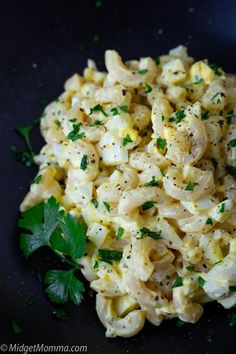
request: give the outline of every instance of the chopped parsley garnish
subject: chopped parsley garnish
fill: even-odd
[[[142,208],[143,210],[147,210],[153,207],[155,203],[156,202],[151,201],[147,201],[143,203]]]
[[[99,104],[90,109],[90,111],[89,115],[94,114],[92,113],[100,112],[106,117],[110,116],[104,111],[103,107]]]
[[[139,70],[138,73],[142,75],[145,75],[148,71],[148,69],[141,69],[143,70]]]
[[[220,206],[218,213],[224,213],[225,211],[225,203],[222,203]]]
[[[61,122],[59,120],[55,120],[55,123],[59,129],[61,126]]]
[[[125,230],[121,227],[119,227],[116,234],[116,240],[117,240],[121,239],[124,231]]]
[[[232,327],[236,326],[236,313],[231,313],[227,316],[229,325]]]
[[[236,286],[229,286],[229,290],[232,292],[235,292],[236,290]]]
[[[229,141],[229,146],[232,147],[236,147],[236,138],[233,139]]]
[[[126,105],[120,105],[122,106],[118,106],[120,110],[125,112],[128,113],[128,106]]]
[[[119,114],[118,107],[113,107],[111,110],[113,116],[118,115]]]
[[[205,280],[200,276],[197,278],[198,282],[198,283],[201,288],[203,288],[204,284],[205,284]]]
[[[99,256],[99,260],[107,263],[112,265],[112,261],[120,261],[122,257],[123,253],[122,251],[118,251],[106,249],[100,249],[98,250]]]
[[[230,166],[225,166],[226,171],[236,180],[236,167]]]
[[[84,287],[82,283],[77,279],[74,273],[78,266],[77,260],[82,257],[84,253],[86,245],[86,238],[83,225],[77,222],[76,218],[60,209],[60,206],[53,196],[47,202],[43,202],[23,212],[19,221],[19,227],[25,230],[20,236],[20,247],[24,255],[28,257],[35,251],[42,247],[47,246],[59,256],[63,262],[67,263],[73,268],[67,271],[61,270],[52,270],[47,272],[45,279],[47,286],[46,292],[51,300],[57,303],[64,303],[70,298],[75,304],[79,304],[83,297]]]
[[[213,341],[213,335],[208,335],[207,337],[207,341],[210,343],[214,342]]]
[[[129,143],[132,142],[133,142],[129,134],[128,133],[124,139],[123,138],[122,145],[125,146]]]
[[[165,120],[165,116],[163,114],[161,117],[162,122],[163,121]]]
[[[186,322],[179,319],[176,321],[176,326],[179,328],[184,327],[182,326],[186,325]]]
[[[14,333],[14,334],[18,335],[22,333],[22,327],[14,320],[11,321],[11,326]]]
[[[128,113],[128,107],[127,105],[123,105],[121,106],[113,107],[111,110],[113,116],[114,116],[119,114],[119,110],[124,111],[122,112]]]
[[[144,226],[141,230],[140,228],[141,237],[139,238],[143,238],[145,236],[150,237],[154,239],[164,239],[161,236],[161,232],[158,233],[154,231],[152,231],[149,229],[145,227]]]
[[[195,186],[199,184],[198,183],[192,182],[191,181],[189,182],[188,183],[185,189],[185,190],[190,191],[192,191]]]
[[[202,112],[201,117],[202,120],[208,120],[209,118],[209,111],[204,111],[206,112]]]
[[[157,65],[160,65],[161,59],[160,61],[160,56],[156,57],[155,61]]]
[[[162,149],[164,149],[166,145],[166,139],[159,137],[158,137],[156,141],[157,146]]]
[[[196,80],[197,81],[193,82],[193,86],[194,85],[200,84],[205,82],[204,81],[203,78],[196,78]]]
[[[91,201],[96,209],[97,207],[98,209],[98,203],[97,199],[93,198]]]
[[[216,64],[212,63],[208,63],[208,65],[213,71],[216,75],[220,76],[222,75],[222,71]]]
[[[40,176],[39,174],[38,176],[36,176],[32,182],[32,184],[39,184],[42,178],[41,174]]]
[[[226,95],[222,92],[218,92],[213,96],[212,96],[211,100],[214,104],[213,100],[214,101],[216,97],[217,99],[216,104],[222,103],[221,102],[221,101],[219,97],[218,97],[220,94],[220,97],[224,97]]]
[[[211,218],[207,218],[206,223],[206,225],[212,225],[213,223]]]
[[[95,269],[97,269],[99,266],[99,264],[97,260],[95,260],[93,267]]]
[[[150,93],[152,91],[152,87],[147,83],[145,81],[145,84],[146,88],[145,93]]]
[[[189,271],[194,271],[194,267],[192,266],[188,266],[185,268]]]
[[[95,3],[95,7],[98,9],[102,7],[102,1],[101,0],[97,0]]]
[[[87,168],[88,164],[88,156],[87,155],[83,155],[82,160],[81,158],[80,169],[82,169],[84,172]]]
[[[110,204],[106,203],[108,202],[103,201],[103,204],[108,212],[110,212],[111,208]]]
[[[69,320],[70,318],[67,312],[63,309],[56,309],[53,311],[53,315],[54,315],[56,319],[63,320]]]
[[[74,142],[75,141],[79,139],[80,139],[85,136],[84,132],[80,133],[79,133],[81,125],[81,123],[77,123],[79,124],[73,124],[73,130],[67,135],[67,139],[68,139]]]
[[[157,180],[155,176],[152,176],[152,177],[151,181],[148,182],[143,185],[145,186],[158,186],[159,182]]]
[[[92,124],[89,126],[100,126],[105,124],[101,121],[97,120]]]
[[[100,37],[98,35],[94,35],[92,39],[93,43],[96,44],[100,41]]]
[[[197,273],[199,273],[201,271],[195,270],[193,266],[188,266],[187,265],[186,270],[191,271]]]
[[[15,146],[11,146],[11,151],[14,153],[16,161],[18,161],[27,166],[31,166],[32,165],[34,161],[33,159],[35,154],[32,148],[31,142],[30,139],[30,135],[34,127],[39,123],[40,119],[36,119],[32,124],[21,127],[16,128],[16,131],[21,137],[24,141],[25,145],[25,149],[20,149]]]
[[[173,283],[171,287],[171,289],[178,287],[184,286],[183,285],[183,278],[181,277],[177,277]]]
[[[15,160],[28,167],[32,166],[33,162],[34,164],[33,156],[31,151],[27,149],[20,149],[15,146],[11,146],[11,150],[14,154],[15,158]]]
[[[69,122],[75,123],[77,120],[76,118],[73,118],[69,119]]]
[[[176,118],[176,122],[177,124],[181,122],[186,116],[184,112],[185,111],[177,111],[176,113],[175,111]]]

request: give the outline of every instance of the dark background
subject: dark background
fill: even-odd
[[[191,352],[198,354],[235,352],[235,329],[229,326],[227,316],[229,312],[216,305],[208,305],[202,319],[195,325],[187,325],[178,329],[175,320],[163,323],[159,328],[147,324],[144,330],[137,337],[129,339],[108,339],[104,338],[105,330],[97,318],[94,306],[94,298],[88,290],[86,298],[80,307],[69,305],[65,306],[71,317],[70,321],[58,321],[53,318],[52,312],[55,308],[44,295],[42,278],[46,270],[56,265],[56,260],[46,253],[37,254],[28,261],[24,259],[19,250],[16,224],[19,216],[18,207],[36,173],[36,167],[27,168],[15,162],[10,150],[11,145],[21,146],[22,142],[14,131],[15,127],[30,123],[41,115],[43,109],[42,100],[53,100],[62,92],[64,80],[75,72],[82,73],[87,58],[94,58],[101,68],[105,49],[110,48],[117,49],[125,59],[137,58],[145,55],[157,56],[180,44],[187,45],[191,55],[198,59],[206,58],[231,72],[235,71],[236,43],[236,1],[169,1],[133,1],[103,0],[100,8],[96,8],[96,1],[9,1],[0,1],[0,153],[1,199],[0,222],[0,343],[21,343],[30,344],[43,343],[53,345],[88,345],[88,353],[149,353],[170,354]],[[13,333],[10,324],[13,319],[21,325],[23,332],[17,336]],[[38,151],[43,142],[37,132],[33,134],[34,148]],[[35,297],[33,304],[29,306],[28,301],[31,296]]]

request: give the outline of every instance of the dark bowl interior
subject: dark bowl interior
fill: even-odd
[[[67,321],[54,320],[52,313],[55,308],[44,295],[42,278],[46,270],[57,265],[57,261],[47,252],[39,252],[27,261],[20,253],[18,243],[19,235],[16,226],[19,215],[18,207],[37,171],[36,167],[28,168],[15,162],[10,150],[11,145],[21,146],[22,142],[13,129],[31,122],[41,115],[43,109],[42,100],[54,100],[62,90],[65,79],[75,72],[82,72],[88,58],[96,59],[99,67],[103,67],[103,56],[106,48],[116,48],[126,60],[146,55],[157,56],[180,44],[186,44],[191,55],[197,59],[207,58],[230,72],[235,72],[236,38],[236,4],[234,0],[216,1],[174,1],[133,1],[103,0],[100,7],[96,5],[97,1],[1,1],[0,22],[0,96],[1,178],[1,211],[0,216],[2,234],[0,238],[1,257],[0,262],[0,338],[2,343],[19,343],[32,344],[41,343],[53,345],[88,345],[88,353],[179,353],[184,354],[190,352],[199,354],[235,352],[235,328],[229,326],[227,315],[233,311],[227,311],[215,304],[207,305],[202,319],[195,325],[188,324],[180,328],[176,327],[176,320],[165,322],[158,328],[147,324],[141,334],[132,339],[106,339],[104,329],[97,317],[94,306],[95,298],[88,288],[83,304],[77,307],[70,304],[63,307],[69,312],[71,319]],[[17,336],[13,332],[9,323],[14,319],[22,326],[23,332]],[[33,134],[33,147],[38,151],[43,142],[37,130]],[[35,301],[29,306],[29,299],[32,295]]]

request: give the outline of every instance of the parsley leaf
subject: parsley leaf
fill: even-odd
[[[87,168],[88,164],[88,156],[87,155],[83,155],[82,160],[81,158],[80,169],[82,169],[84,172]]]
[[[204,120],[208,120],[209,118],[209,111],[204,111],[206,112],[201,113],[201,119]]]
[[[67,139],[71,140],[73,142],[79,139],[80,139],[85,136],[85,133],[84,132],[80,133],[78,132],[80,131],[81,123],[77,123],[79,124],[73,124],[73,130],[69,132],[68,136],[67,134]]]
[[[32,148],[32,147],[30,139],[30,135],[34,127],[38,124],[40,119],[36,119],[32,124],[21,127],[16,128],[16,132],[21,136],[24,141],[25,145],[25,149],[20,149],[14,146],[11,147],[11,151],[14,153],[16,161],[18,161],[27,166],[31,166],[32,165],[34,161],[33,159],[35,154]]]
[[[26,257],[39,248],[43,246],[50,246],[49,240],[52,233],[54,232],[58,225],[61,212],[59,212],[59,205],[53,196],[45,203],[41,203],[23,212],[19,221],[19,227],[24,229],[28,231],[27,233],[22,233],[20,236],[20,247]]]
[[[63,309],[56,309],[53,311],[53,315],[58,319],[63,320],[69,320],[70,318],[66,311]]]
[[[119,114],[119,110],[124,112],[127,113],[128,113],[128,106],[126,105],[120,105],[122,106],[113,107],[111,110],[111,111],[113,115],[114,116]]]
[[[148,182],[143,185],[145,186],[158,186],[159,182],[157,181],[155,176],[152,176],[152,177],[151,181]]]
[[[14,333],[14,334],[18,335],[22,333],[22,327],[14,320],[11,321],[11,326]]]
[[[157,137],[156,143],[159,148],[164,149],[166,145],[166,139],[159,137],[158,139]]]
[[[232,147],[236,147],[236,138],[233,139],[229,141],[229,146]]]
[[[45,280],[45,284],[47,285],[46,292],[50,300],[57,303],[63,303],[67,302],[70,298],[78,306],[83,298],[83,294],[85,290],[83,284],[76,278],[74,274],[74,270],[65,271],[63,270],[51,270],[46,273]]]
[[[152,87],[147,83],[145,81],[145,84],[146,88],[145,93],[150,93],[152,91]]]
[[[67,213],[63,221],[60,222],[60,226],[63,233],[66,244],[67,253],[72,259],[75,262],[80,258],[83,256],[85,250],[86,244],[86,239],[84,231],[82,224],[77,223],[76,220],[71,214]]]
[[[221,203],[218,213],[224,213],[225,211],[225,203]]]
[[[157,57],[156,57],[155,61],[157,65],[160,65],[161,60],[160,62],[160,56],[159,56]]]
[[[123,253],[122,251],[118,251],[106,249],[100,249],[98,250],[99,256],[99,260],[105,262],[109,264],[112,264],[112,261],[120,261],[122,257]]]
[[[116,237],[116,241],[117,240],[121,239],[123,234],[124,230],[122,227],[119,227],[117,231]]]
[[[95,269],[97,269],[99,266],[99,264],[97,260],[95,260],[93,267]]]
[[[121,105],[123,106],[118,106],[121,111],[128,113],[128,106],[126,105]]]
[[[185,111],[177,111],[176,113],[175,111],[176,118],[176,122],[177,124],[181,122],[186,116],[184,112]]]
[[[144,226],[141,230],[140,228],[141,238],[143,238],[145,236],[152,237],[150,238],[157,239],[164,239],[161,236],[161,232],[158,233],[154,231],[152,231],[149,229],[145,227]]]
[[[139,70],[138,73],[142,75],[145,75],[148,71],[148,69],[141,69],[143,70]]]
[[[193,82],[193,86],[194,85],[200,84],[205,82],[204,81],[203,78],[199,78],[197,77],[195,82]]]
[[[91,201],[96,209],[97,207],[98,209],[98,203],[97,199],[93,198]]]
[[[147,201],[143,203],[142,208],[143,210],[147,210],[153,207],[155,203],[156,202],[151,201]]]
[[[205,284],[205,280],[200,276],[197,278],[198,282],[198,283],[201,288],[203,288],[204,284]]]
[[[179,328],[184,327],[182,326],[186,325],[186,322],[179,319],[176,321],[176,326]]]
[[[211,218],[207,218],[206,223],[206,225],[212,225],[213,223]]]
[[[229,325],[232,327],[236,326],[236,313],[231,313],[227,316]]]
[[[41,174],[40,176],[39,174],[38,176],[36,176],[32,182],[32,184],[39,184],[42,178]]]
[[[92,113],[100,112],[106,117],[110,116],[104,111],[103,107],[99,104],[90,109],[90,111],[89,115],[94,114]]]
[[[111,207],[108,203],[104,201],[103,204],[107,210],[109,213],[111,209]]]
[[[123,140],[122,145],[125,146],[129,143],[134,141],[131,140],[133,139],[131,139],[129,134],[127,134],[125,138]]]
[[[24,149],[20,149],[15,146],[12,146],[11,149],[15,156],[15,160],[28,167],[33,166],[31,165],[35,162],[34,161],[33,159],[34,155],[31,150],[27,149],[29,148]]]
[[[194,187],[194,186],[198,185],[198,183],[192,182],[190,181],[187,185],[185,189],[185,190],[190,191],[192,191]]]
[[[181,277],[177,277],[173,283],[171,287],[171,289],[178,287],[183,286],[183,278]]]
[[[222,75],[222,71],[216,64],[212,63],[208,63],[208,65],[213,71],[216,75],[220,76]]]

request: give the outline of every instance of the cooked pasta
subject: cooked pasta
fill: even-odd
[[[79,218],[83,218],[87,226],[87,253],[78,261],[83,274],[97,294],[96,309],[108,337],[122,336],[127,337],[135,335],[143,328],[146,319],[158,327],[164,319],[177,317],[183,321],[194,323],[202,316],[204,303],[215,300],[228,309],[236,304],[236,236],[236,77],[225,72],[206,60],[196,62],[188,55],[185,47],[180,46],[155,60],[150,57],[124,62],[115,50],[107,50],[105,54],[107,73],[99,71],[90,59],[82,77],[75,73],[65,84],[65,90],[60,97],[46,108],[41,121],[41,131],[46,143],[35,160],[39,167],[40,182],[32,185],[21,206],[22,212],[54,195],[63,208]],[[102,255],[101,250],[109,250],[121,256],[108,261]]]

